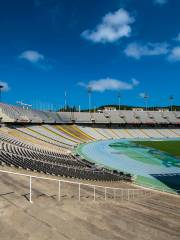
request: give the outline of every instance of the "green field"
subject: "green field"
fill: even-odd
[[[177,141],[170,140],[172,141],[168,141],[164,140],[166,141],[135,141],[136,144],[143,146],[145,146],[157,149],[163,151],[176,157],[180,157],[180,141],[175,140]]]

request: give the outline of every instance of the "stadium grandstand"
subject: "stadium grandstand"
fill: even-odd
[[[175,240],[180,240],[180,93],[180,4],[180,0],[85,0],[5,0],[0,0],[0,31],[1,35],[0,54],[0,240]]]
[[[29,220],[28,226],[34,226],[35,222],[41,228],[38,232],[45,234],[50,238],[60,236],[64,239],[63,232],[72,239],[84,239],[88,236],[93,239],[95,235],[89,232],[89,222],[83,218],[84,211],[95,223],[92,225],[99,233],[103,227],[110,229],[110,233],[102,231],[100,239],[119,239],[119,234],[128,240],[131,236],[135,239],[139,231],[148,236],[150,236],[141,229],[146,227],[147,231],[152,231],[151,236],[160,236],[159,240],[171,235],[175,239],[179,239],[178,226],[179,216],[175,212],[180,209],[172,210],[179,200],[179,179],[180,175],[179,160],[179,154],[172,155],[145,145],[150,143],[179,142],[180,134],[180,112],[171,111],[167,112],[122,110],[113,111],[109,110],[98,112],[55,112],[26,109],[22,107],[0,103],[0,168],[1,190],[0,196],[3,200],[1,204],[8,217],[8,223],[12,225],[4,226],[0,232],[1,236],[9,236],[15,232],[16,239],[20,239],[23,231],[35,237],[32,239],[40,239],[36,232],[30,233],[30,229],[23,229],[19,222]],[[120,229],[114,230],[114,225],[109,226],[109,220],[114,223],[119,220],[119,216],[128,221],[135,230]],[[83,231],[80,233],[76,231],[72,233],[71,223],[77,222],[83,224]],[[174,220],[174,227],[167,230],[163,221],[156,216],[171,216],[164,221],[169,225]],[[102,215],[102,207],[106,216],[103,223],[96,218],[97,214]],[[52,230],[52,236],[47,226],[56,227],[61,230]],[[14,223],[11,214],[11,208],[17,219]],[[149,219],[156,219],[160,229],[156,229],[155,222]],[[141,222],[141,227],[135,224],[137,217]],[[36,204],[27,205],[28,201]],[[6,206],[8,200],[10,208]],[[77,207],[75,200],[79,202]]]
[[[53,175],[82,179],[108,181],[127,181],[132,182],[135,176],[131,171],[125,170],[107,165],[103,162],[95,162],[80,150],[84,144],[90,145],[90,143],[104,140],[131,139],[175,139],[180,137],[180,117],[179,112],[135,111],[129,110],[94,112],[54,112],[25,109],[21,107],[0,103],[0,116],[1,122],[0,137],[1,143],[0,147],[1,155],[0,163],[3,165],[13,166],[17,168],[21,168]]]

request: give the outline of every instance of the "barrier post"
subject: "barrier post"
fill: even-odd
[[[58,184],[58,201],[60,201],[61,197],[61,181],[59,179]]]
[[[96,199],[96,189],[94,184],[94,202]]]
[[[107,198],[107,188],[105,186],[105,201]]]
[[[81,191],[80,186],[81,184],[79,182],[79,195],[78,198],[80,202],[80,189]]]
[[[32,177],[30,175],[29,180],[29,199],[30,203],[34,203],[32,201]]]

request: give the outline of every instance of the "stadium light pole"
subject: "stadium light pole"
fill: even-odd
[[[171,111],[174,109],[172,109],[174,97],[173,96],[172,94],[171,96],[168,97],[170,98],[168,98],[170,102],[170,107]]]
[[[65,91],[64,95],[65,93],[64,97],[65,95],[65,106],[64,107],[66,112],[67,108],[67,92]]]
[[[91,103],[91,97],[92,91],[92,87],[88,86],[88,91],[89,105],[89,111],[90,113]]]
[[[118,97],[118,109],[120,112],[121,104],[121,96],[119,92]]]
[[[0,102],[2,102],[2,93],[4,86],[2,85],[0,85]]]
[[[147,105],[149,97],[149,95],[145,93],[143,99],[144,97],[145,104],[145,106],[146,112],[148,107]]]

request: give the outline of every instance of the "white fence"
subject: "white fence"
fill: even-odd
[[[180,194],[180,190],[172,188],[165,187],[161,186],[157,187],[159,186],[155,186],[151,184],[141,182],[137,182],[137,186],[138,185],[145,188],[151,189],[157,191],[159,191],[165,193],[177,195],[179,196]]]
[[[137,199],[137,198],[149,196],[151,195],[153,191],[147,189],[125,188],[117,188],[98,185],[95,185],[78,182],[60,179],[45,177],[38,176],[25,174],[14,172],[7,171],[3,170],[0,170],[0,173],[5,174],[15,175],[20,177],[21,176],[28,178],[28,185],[29,193],[28,191],[29,198],[28,198],[31,204],[32,203],[33,193],[32,184],[33,186],[33,180],[38,179],[50,181],[59,183],[58,184],[57,191],[57,197],[58,201],[60,201],[62,197],[62,196],[61,192],[64,184],[71,184],[73,187],[76,186],[75,190],[77,191],[77,198],[80,202],[83,198],[83,191],[86,191],[86,197],[91,197],[95,201],[99,199],[104,200],[111,199],[117,201],[124,201],[124,200],[128,201],[133,199]]]

